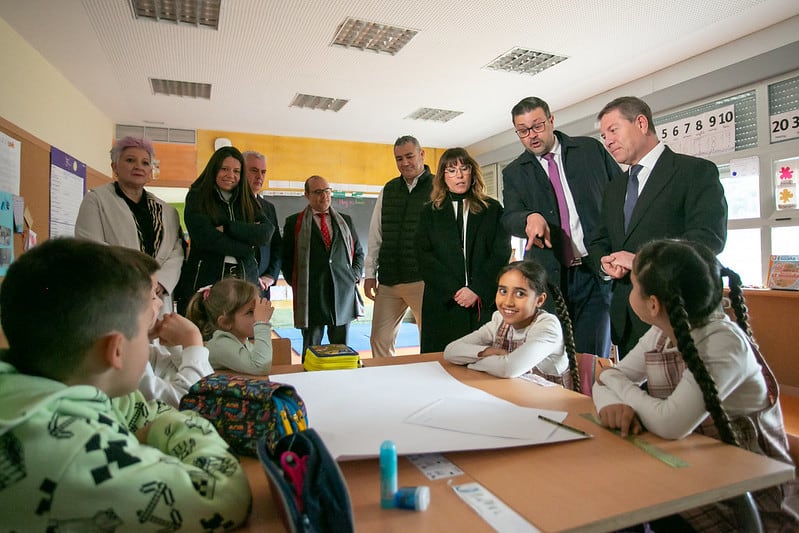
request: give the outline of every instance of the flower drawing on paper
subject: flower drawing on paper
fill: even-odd
[[[794,173],[793,169],[789,166],[785,166],[780,168],[779,177],[780,180],[789,180],[793,178],[793,173]]]
[[[780,205],[792,204],[792,201],[795,195],[790,189],[782,189],[779,195]]]

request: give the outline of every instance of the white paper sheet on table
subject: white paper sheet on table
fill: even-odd
[[[466,433],[546,442],[556,428],[552,424],[538,419],[538,414],[551,417],[552,411],[509,405],[497,406],[496,402],[461,398],[443,398],[435,401],[408,417],[404,422]],[[559,416],[556,420],[561,421],[565,416]]]
[[[460,400],[464,406],[457,414],[458,425],[467,419],[472,427],[493,426],[495,418],[510,421],[515,425],[521,425],[518,418],[505,415],[523,408],[460,382],[454,378],[437,362],[421,363],[345,370],[296,373],[269,376],[272,380],[293,385],[306,404],[309,423],[323,438],[332,455],[341,459],[377,456],[383,440],[393,440],[400,455],[423,453],[513,447],[580,439],[576,434],[550,426],[524,438],[510,438],[406,423],[407,418],[440,399],[446,399],[445,406]],[[490,406],[491,416],[481,419],[471,414],[465,406],[474,406],[479,401],[484,409]],[[565,412],[530,409],[561,422],[566,416]],[[544,423],[536,420],[536,426],[542,429]],[[508,430],[498,432],[505,435]]]

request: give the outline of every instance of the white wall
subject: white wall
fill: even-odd
[[[108,152],[113,141],[114,122],[96,107],[0,17],[0,71],[2,78],[0,85],[0,116],[43,141],[65,152],[95,169],[107,175],[111,174]]]

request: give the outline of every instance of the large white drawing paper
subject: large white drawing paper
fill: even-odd
[[[573,433],[544,425],[542,421],[536,421],[534,433],[523,438],[509,438],[507,428],[496,434],[483,434],[408,423],[405,419],[443,398],[445,407],[455,405],[460,401],[462,406],[457,415],[459,427],[468,424],[471,428],[492,427],[495,416],[513,425],[521,425],[520,420],[505,413],[518,413],[518,406],[460,382],[454,378],[437,362],[343,370],[296,373],[269,376],[272,380],[293,385],[306,403],[309,425],[319,432],[334,457],[347,459],[378,456],[380,444],[385,440],[393,440],[400,455],[423,453],[513,447],[570,440],[580,437]],[[490,405],[490,416],[475,415],[468,410],[480,401],[483,409]],[[566,412],[531,410],[559,421],[565,418]]]
[[[495,401],[481,399],[453,398],[443,398],[437,400],[408,417],[405,421],[409,423],[460,432],[544,442],[553,434],[557,427],[538,418],[539,414],[561,421],[565,417],[565,413],[517,406],[513,404],[498,406]],[[574,437],[579,438],[575,433]]]

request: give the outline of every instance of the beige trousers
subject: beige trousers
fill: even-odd
[[[403,318],[409,306],[416,322],[417,327],[421,327],[421,313],[424,288],[424,281],[400,284],[390,286],[382,284],[378,285],[374,305],[370,341],[373,357],[393,357],[395,353],[395,342]]]

